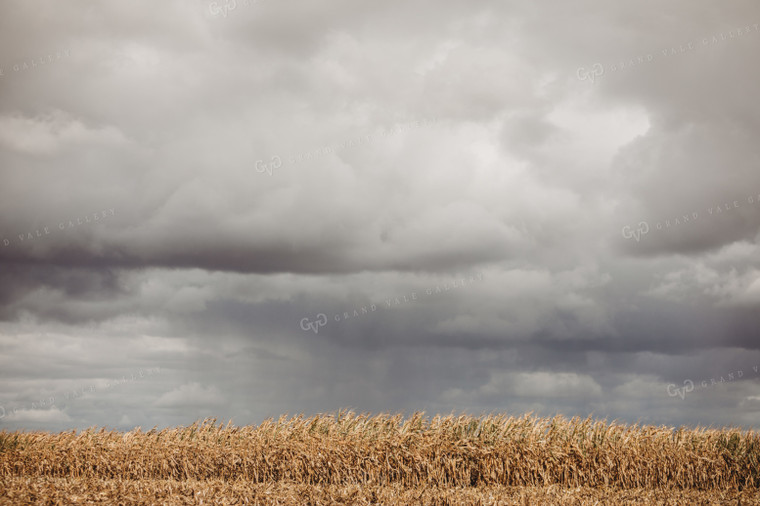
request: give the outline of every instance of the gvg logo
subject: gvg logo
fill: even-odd
[[[218,5],[223,2],[214,1],[210,3],[209,8],[210,12],[215,17],[221,14],[225,19],[230,11],[235,10],[238,6],[247,7],[263,1],[264,0],[224,0],[223,5]]]
[[[425,296],[430,297],[448,292],[483,279],[482,273],[476,277],[470,274],[469,278],[463,277],[457,278],[450,282],[448,281],[441,285],[436,285],[435,288],[430,287],[425,290]],[[352,320],[368,314],[373,313],[378,310],[378,306],[373,303],[362,307],[344,311],[334,314],[334,321],[339,323],[343,321]],[[379,306],[389,309],[421,300],[423,296],[418,296],[417,292],[412,291],[409,295],[402,295],[385,299],[385,306]],[[302,330],[307,331],[311,330],[318,333],[320,327],[326,326],[328,318],[325,313],[319,313],[316,320],[311,322],[309,318],[304,318],[300,320],[300,326]]]
[[[265,162],[261,160],[256,161],[255,165],[257,172],[262,173],[266,171],[271,177],[273,173],[273,169],[277,169],[281,167],[282,162],[279,156],[273,156],[270,162]]]
[[[683,400],[686,393],[701,389],[708,389],[724,383],[738,381],[742,379],[744,375],[744,370],[737,370],[739,371],[727,373],[725,378],[722,374],[717,381],[715,377],[708,380],[704,380],[696,384],[691,379],[684,380],[683,387],[678,387],[674,384],[669,384],[667,387],[667,394],[672,397],[680,396]],[[760,372],[759,365],[756,365],[751,368],[757,373]]]
[[[635,230],[628,226],[627,225],[622,228],[622,235],[625,239],[629,239],[634,238],[638,243],[642,236],[647,234],[650,229],[648,223],[644,221],[639,222],[638,226]]]
[[[588,72],[585,67],[579,67],[576,74],[578,79],[582,81],[588,79],[591,83],[595,82],[596,77],[601,77],[604,73],[604,66],[600,63],[595,63]]]
[[[221,14],[226,18],[229,11],[234,10],[237,6],[236,0],[225,0],[224,5],[220,7],[216,1],[211,2],[209,6],[209,10],[213,16],[217,16]]]
[[[668,384],[667,389],[668,395],[672,397],[679,396],[682,400],[685,398],[685,394],[694,391],[694,382],[688,379],[684,381],[684,387],[678,387],[674,384]]]
[[[300,326],[302,330],[307,331],[310,329],[314,331],[315,334],[318,334],[319,328],[325,326],[327,323],[327,316],[323,313],[319,313],[316,320],[312,322],[307,318],[302,318],[300,321]]]

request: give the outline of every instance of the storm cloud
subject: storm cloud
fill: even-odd
[[[579,415],[671,425],[731,424],[757,428],[760,390],[760,145],[760,103],[756,99],[760,6],[749,0],[719,6],[704,0],[611,4],[590,0],[562,6],[525,1],[363,3],[335,0],[316,5],[270,0],[66,3],[37,0],[2,4],[0,17],[0,428],[48,429],[186,425],[207,415],[245,425],[287,413],[311,414],[349,408],[359,412],[493,412]]]

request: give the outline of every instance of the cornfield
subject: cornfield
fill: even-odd
[[[103,500],[133,504],[683,504],[760,504],[760,434],[749,430],[700,428],[692,429],[617,424],[578,418],[491,415],[487,416],[436,416],[428,419],[420,412],[409,417],[342,412],[332,415],[270,419],[258,426],[234,427],[209,418],[186,427],[143,432],[140,427],[127,433],[94,429],[56,433],[0,431],[0,504],[93,504]]]

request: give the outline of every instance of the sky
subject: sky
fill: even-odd
[[[0,4],[0,429],[56,431],[96,426],[122,430],[187,425],[209,416],[243,426],[286,415],[332,413],[345,408],[359,413],[564,415],[671,426],[735,426],[760,429],[760,105],[757,99],[760,5],[753,0],[719,4],[705,0],[610,2],[582,0],[568,4],[522,0],[426,1],[177,0],[162,2],[6,0]]]

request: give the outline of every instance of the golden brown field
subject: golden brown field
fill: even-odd
[[[343,412],[310,418],[298,417],[267,421],[257,427],[226,427],[211,419],[178,429],[120,432],[91,429],[77,433],[0,432],[0,504],[516,504],[760,504],[760,434],[736,429],[682,429],[609,423],[585,419],[491,416],[437,416],[429,419],[418,413],[404,421],[400,415],[369,416]]]

